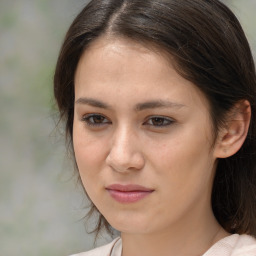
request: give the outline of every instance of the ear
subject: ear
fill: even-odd
[[[226,126],[220,129],[217,139],[214,151],[215,158],[225,158],[229,157],[233,155],[240,149],[244,142],[247,136],[248,131],[251,117],[251,108],[250,104],[247,100],[243,100],[238,102],[231,111],[228,115],[226,123]]]

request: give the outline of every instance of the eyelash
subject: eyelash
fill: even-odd
[[[174,123],[174,120],[168,117],[160,116],[151,116],[151,117],[146,119],[148,120],[142,124],[147,125],[159,128],[163,128],[169,126]],[[163,123],[161,124],[157,124],[157,125],[152,122],[153,120],[156,121],[160,121]],[[149,124],[149,120],[151,123],[152,124]]]
[[[86,125],[94,127],[99,127],[107,124],[111,124],[111,120],[110,122],[104,115],[98,114],[88,114],[84,116],[83,116],[81,120],[86,123]],[[168,117],[160,116],[149,116],[143,124],[144,125],[150,126],[158,128],[163,128],[169,126],[175,122],[174,120]],[[160,124],[154,124],[154,121],[160,121]],[[99,123],[94,119],[97,118],[98,118]]]
[[[111,122],[104,116],[100,114],[90,114],[86,115],[82,117],[82,121],[86,123],[88,126],[97,127],[107,124],[111,124]],[[107,123],[106,121],[98,123],[95,122],[95,118],[100,118],[102,120],[107,120]],[[93,123],[92,120],[89,119],[94,119]]]

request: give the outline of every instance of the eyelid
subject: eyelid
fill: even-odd
[[[145,125],[151,126],[155,128],[165,128],[173,124],[175,121],[174,119],[166,116],[156,115],[152,116],[150,116],[146,118],[146,121],[142,124]],[[165,122],[167,122],[167,123],[160,125],[148,124],[149,120],[153,121],[151,120],[155,118],[156,119],[161,119]]]
[[[89,126],[96,127],[103,126],[107,124],[111,124],[111,120],[110,122],[109,120],[105,115],[98,113],[89,113],[91,114],[86,114],[82,116],[81,121],[87,123],[85,124]],[[103,122],[95,123],[97,122],[90,122],[89,118],[93,118],[94,117],[101,117],[105,119]]]
[[[166,128],[172,125],[175,121],[174,119],[166,116],[156,115],[152,115],[154,116],[148,116],[143,123],[143,125],[152,127],[153,128],[161,129],[162,128]],[[98,113],[89,113],[82,116],[81,121],[85,123],[85,124],[89,126],[96,127],[104,126],[108,124],[112,124],[112,123],[105,115]],[[99,117],[98,122],[94,120],[90,120],[92,117],[92,119],[97,117],[98,119]],[[154,123],[154,121],[160,121],[158,124]]]

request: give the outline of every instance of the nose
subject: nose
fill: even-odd
[[[106,163],[114,170],[118,172],[125,172],[133,170],[141,170],[145,164],[145,160],[141,149],[142,147],[138,138],[130,129],[124,128],[116,131],[112,138],[110,151],[106,159]]]

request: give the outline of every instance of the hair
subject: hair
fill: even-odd
[[[218,161],[212,192],[212,207],[215,217],[223,228],[230,233],[247,234],[256,236],[256,94],[256,78],[254,62],[248,42],[239,22],[233,13],[224,4],[217,0],[92,0],[78,15],[71,25],[67,33],[58,58],[54,79],[54,93],[60,113],[60,118],[65,122],[67,139],[70,143],[70,150],[74,155],[72,141],[74,106],[74,77],[78,62],[83,52],[97,39],[105,35],[109,35],[113,37],[123,37],[138,43],[151,45],[171,56],[175,63],[175,68],[180,75],[190,81],[202,91],[209,103],[214,134],[217,135],[220,127],[224,124],[228,112],[241,100],[248,100],[251,105],[252,114],[247,138],[239,151],[232,156]],[[94,231],[98,234],[102,228],[112,229],[103,216],[99,213],[99,219]],[[89,215],[98,211],[92,202]]]

